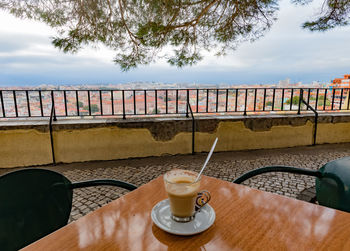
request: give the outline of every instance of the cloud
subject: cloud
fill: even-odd
[[[26,20],[20,20],[0,12],[0,22],[8,25],[0,26],[0,86],[50,83],[57,84],[110,83],[122,83],[135,81],[162,82],[212,83],[245,84],[276,83],[280,80],[288,77],[295,82],[301,81],[307,83],[316,80],[327,82],[334,78],[349,73],[350,57],[350,47],[348,43],[350,39],[350,26],[343,27],[324,33],[312,33],[300,28],[302,23],[314,15],[322,1],[316,1],[308,7],[291,5],[288,1],[282,1],[278,21],[266,35],[254,43],[244,43],[235,51],[224,57],[216,57],[209,53],[205,53],[204,60],[194,66],[180,69],[168,65],[163,59],[147,66],[142,66],[127,73],[121,72],[119,67],[112,62],[115,52],[102,46],[99,50],[85,48],[77,54],[64,54],[51,45],[50,37],[54,35],[54,31],[43,24]]]

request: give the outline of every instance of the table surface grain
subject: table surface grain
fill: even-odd
[[[323,250],[350,250],[350,214],[348,213],[273,194],[209,177],[203,176],[200,188],[211,191],[212,198],[209,204],[213,207],[216,213],[215,223],[206,231],[197,235],[184,237],[169,234],[160,229],[152,222],[150,214],[154,205],[166,198],[162,176],[66,226],[24,248],[25,251],[34,250],[217,250]]]

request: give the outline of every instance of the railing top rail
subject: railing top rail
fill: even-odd
[[[323,88],[315,87],[223,87],[219,88],[210,87],[206,88],[155,88],[139,89],[141,88],[135,89],[118,89],[120,88],[106,89],[103,88],[99,89],[1,89],[0,87],[0,91],[7,92],[14,92],[12,91],[21,92],[39,92],[37,91],[46,92],[52,92],[50,91],[59,92],[64,92],[62,91],[70,92],[91,91],[95,92],[103,91],[101,92],[120,91],[167,91],[171,90],[175,91],[177,90],[181,91],[194,90],[230,90],[247,90],[245,89],[251,90],[260,89],[262,90],[267,89],[271,89],[289,90],[293,89],[294,90],[303,89],[318,90],[316,89],[323,90],[335,89],[339,90],[343,89],[345,90],[349,90],[350,88],[342,88],[338,87],[336,88],[330,87],[326,88],[322,87]]]

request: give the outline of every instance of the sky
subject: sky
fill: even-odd
[[[136,82],[189,83],[218,84],[271,84],[289,78],[292,83],[298,82],[309,83],[316,81],[328,83],[333,79],[350,73],[350,26],[341,27],[325,32],[310,32],[301,28],[302,23],[316,15],[322,1],[316,0],[309,6],[296,6],[287,1],[281,1],[277,21],[266,35],[253,43],[247,42],[240,45],[235,51],[230,51],[225,57],[219,57],[206,53],[203,60],[194,66],[179,68],[172,66],[161,60],[147,66],[140,66],[136,69],[126,72],[121,71],[118,65],[113,64],[115,52],[101,46],[97,49],[90,47],[85,48],[76,54],[66,54],[60,51],[51,44],[50,38],[56,34],[54,30],[42,23],[29,20],[18,19],[0,10],[0,87],[15,86],[33,86],[43,84],[65,85],[80,84],[114,84]]]

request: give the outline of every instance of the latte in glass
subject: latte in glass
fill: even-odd
[[[200,178],[196,183],[197,174],[196,172],[184,170],[176,169],[168,172],[164,175],[165,188],[168,194],[169,202],[173,220],[180,222],[186,222],[190,221],[194,218],[196,198],[200,188]]]

